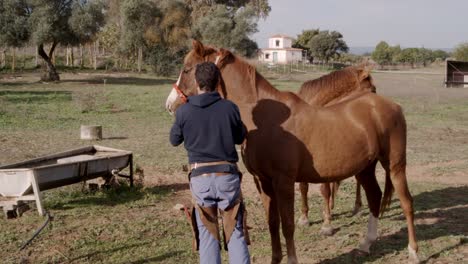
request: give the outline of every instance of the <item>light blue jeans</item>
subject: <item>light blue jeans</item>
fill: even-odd
[[[199,205],[203,207],[217,207],[222,210],[231,207],[239,197],[241,188],[239,175],[235,174],[219,176],[214,175],[193,177],[190,181],[190,187],[194,198]],[[196,216],[199,233],[200,245],[199,249],[200,257],[200,263],[205,264],[221,264],[220,247],[219,243],[209,232],[205,227],[202,222],[199,215],[198,210],[196,210]],[[250,257],[247,245],[244,237],[243,226],[242,211],[239,211],[237,218],[237,224],[228,244],[229,263],[234,264],[250,264]],[[240,210],[243,210],[242,205]]]

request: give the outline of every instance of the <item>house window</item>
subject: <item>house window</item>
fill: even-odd
[[[280,45],[280,41],[278,40],[276,40],[276,47],[279,47]]]
[[[265,55],[265,59],[269,59],[270,55],[271,54],[267,53]]]

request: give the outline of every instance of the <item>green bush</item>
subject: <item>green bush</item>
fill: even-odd
[[[184,56],[188,50],[181,50],[177,52],[173,53],[166,47],[157,45],[149,49],[146,58],[146,62],[151,66],[154,73],[161,76],[168,76],[173,75],[178,73],[182,64]]]

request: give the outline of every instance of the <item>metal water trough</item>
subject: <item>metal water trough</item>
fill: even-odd
[[[45,213],[42,202],[41,193],[43,191],[68,185],[104,176],[116,175],[129,178],[131,187],[133,184],[133,156],[132,152],[95,145],[67,151],[0,167],[0,207],[3,207],[5,212],[15,209],[23,201],[35,201],[39,214],[44,215]],[[128,166],[130,167],[130,175],[125,175],[118,173]]]

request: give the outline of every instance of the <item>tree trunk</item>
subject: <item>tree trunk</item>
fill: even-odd
[[[1,68],[5,68],[6,64],[6,48],[2,50],[1,58],[1,62],[0,66]]]
[[[83,63],[84,65],[83,60],[83,47],[81,43],[79,47],[80,47],[80,68],[83,68]]]
[[[38,52],[39,54],[39,49],[37,45],[36,46],[35,61],[35,67],[37,68],[39,64],[39,56]]]
[[[94,70],[97,70],[97,58],[98,48],[97,41],[94,42],[93,58],[93,66]]]
[[[72,47],[74,46],[70,47],[70,54],[71,66],[74,67],[74,47]]]
[[[15,72],[16,64],[16,48],[11,48],[12,52],[12,64],[11,66],[12,72]]]
[[[70,55],[70,48],[68,45],[66,48],[66,66],[68,67],[70,64],[70,59],[69,61]]]
[[[141,47],[139,47],[138,52],[138,60],[137,65],[139,74],[141,71],[142,65],[143,51]]]
[[[49,53],[49,55],[44,51],[44,47],[43,44],[39,45],[38,51],[39,54],[45,62],[46,68],[46,72],[41,76],[41,80],[44,81],[59,81],[60,79],[59,74],[58,74],[54,65],[51,60],[51,57],[57,44],[55,43],[54,42]]]
[[[89,62],[89,67],[92,67],[93,65],[93,56],[91,44],[90,42],[88,45]]]

